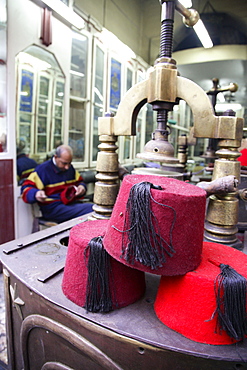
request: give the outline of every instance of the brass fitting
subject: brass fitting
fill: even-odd
[[[174,59],[168,58],[162,57],[164,58],[157,59],[153,69],[150,72],[148,80],[148,84],[147,97],[148,103],[152,103],[158,101],[175,103],[177,95],[176,87],[176,83],[177,73],[176,63]]]

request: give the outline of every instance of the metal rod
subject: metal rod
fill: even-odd
[[[162,4],[161,21],[161,27],[160,48],[160,57],[167,57],[171,58],[172,53],[173,41],[173,34],[174,12],[174,1],[167,1]]]
[[[175,9],[182,15],[186,18],[190,18],[191,16],[191,11],[183,6],[178,0],[175,0]]]

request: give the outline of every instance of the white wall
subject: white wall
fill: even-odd
[[[5,156],[9,158],[14,158],[14,196],[15,212],[16,238],[30,234],[31,227],[30,223],[31,217],[31,205],[25,205],[20,198],[20,189],[17,185],[15,155],[16,157],[16,94],[17,90],[16,81],[15,58],[18,53],[33,44],[40,46],[56,55],[57,60],[65,75],[69,76],[71,43],[71,29],[52,16],[52,43],[49,47],[43,46],[40,38],[41,32],[41,23],[42,9],[31,1],[27,0],[15,1],[17,0],[7,0],[8,20],[7,49],[8,50],[7,57],[7,120],[9,149]],[[69,81],[65,81],[65,97],[64,116],[65,122],[68,122],[69,112]]]
[[[148,15],[145,11],[145,1],[139,0],[124,0],[126,1],[118,0],[95,0],[91,1],[85,0],[75,0],[74,5],[88,16],[88,20],[92,16],[101,26],[106,28],[117,36],[120,40],[131,48],[135,53],[141,57],[148,63],[149,61],[149,39],[143,31],[145,25],[144,18],[145,14]],[[161,20],[158,12],[158,23]],[[160,7],[158,3],[158,11]],[[159,0],[154,1],[155,3]]]

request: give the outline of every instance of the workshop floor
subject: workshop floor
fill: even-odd
[[[4,290],[3,275],[4,274],[0,273],[0,370],[8,369],[7,362],[7,348],[6,339],[5,320],[5,309],[4,294]],[[247,255],[247,231],[243,232],[245,233],[239,233],[238,236],[240,240],[244,243],[244,251]],[[9,369],[12,370],[14,369]]]

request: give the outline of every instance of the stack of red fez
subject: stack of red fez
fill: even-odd
[[[156,315],[166,326],[195,341],[210,344],[229,344],[242,339],[246,333],[246,297],[245,293],[247,272],[247,257],[243,253],[232,248],[214,243],[203,242],[206,195],[205,191],[193,185],[175,179],[150,175],[126,175],[123,180],[110,220],[86,221],[72,228],[70,234],[68,250],[62,285],[63,292],[70,300],[92,312],[105,312],[131,304],[140,299],[145,291],[145,272],[161,275],[161,278],[154,307]],[[237,284],[243,285],[240,294],[245,297],[245,305],[241,306],[241,312],[236,323],[232,317],[237,315],[227,303],[231,294],[232,284]]]
[[[64,273],[62,286],[64,294],[73,302],[82,307],[87,306],[87,293],[89,272],[88,267],[90,254],[89,245],[90,241],[95,237],[104,236],[108,222],[108,220],[100,220],[96,221],[87,221],[79,224],[72,228],[70,232],[69,242]],[[127,267],[112,258],[108,255],[108,262],[110,266],[109,272],[109,288],[112,293],[112,305],[111,309],[105,310],[103,301],[95,304],[95,309],[89,310],[95,312],[109,311],[112,309],[124,307],[136,301],[141,298],[145,291],[145,278],[144,273]],[[97,280],[97,275],[101,275],[104,271],[106,266],[102,264],[103,272],[99,261],[96,267],[96,271],[92,277],[92,280]]]

